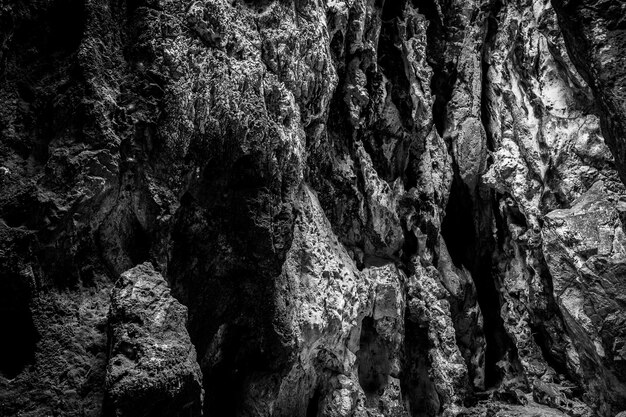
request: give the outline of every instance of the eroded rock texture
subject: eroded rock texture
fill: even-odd
[[[165,279],[155,271],[150,263],[144,263],[124,272],[116,282],[113,290],[109,315],[109,362],[107,368],[105,406],[112,415],[123,416],[151,415],[156,416],[181,416],[198,414],[202,404],[202,392],[201,375],[195,351],[185,327],[187,319],[187,309],[172,297]]]
[[[247,416],[308,417],[561,416],[612,417],[626,409],[626,213],[625,8],[619,0],[418,0],[102,0],[7,0],[0,7],[0,416]]]

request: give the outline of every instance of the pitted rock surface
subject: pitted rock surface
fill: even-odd
[[[109,362],[107,366],[105,406],[109,407],[114,416],[133,416],[141,414],[171,416],[197,414],[201,411],[203,393],[200,368],[196,359],[196,353],[186,329],[187,309],[172,297],[166,281],[148,262],[124,272],[116,283],[111,296],[111,306],[108,319],[109,325]]]

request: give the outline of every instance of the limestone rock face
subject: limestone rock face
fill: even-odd
[[[625,6],[620,0],[188,0],[41,0],[26,2],[7,0],[0,6],[0,335],[0,416],[175,416],[310,417],[561,416],[612,417],[626,409],[626,225],[626,86]]]
[[[105,414],[120,416],[150,415],[155,416],[177,416],[200,415],[203,397],[200,367],[196,359],[196,353],[186,329],[187,309],[171,296],[166,280],[155,271],[150,263],[144,263],[124,272],[116,283],[111,296],[111,305],[108,319],[109,327],[109,362],[107,366]]]
[[[626,151],[624,140],[626,129],[624,122],[626,107],[624,100],[625,89],[626,58],[622,52],[626,44],[624,36],[624,16],[626,5],[619,0],[605,1],[587,0],[581,1],[555,0],[554,5],[557,12],[571,58],[582,75],[593,89],[600,107],[603,130],[607,143],[613,151],[623,180]]]
[[[568,359],[569,365],[578,373],[596,380],[608,397],[622,398],[626,392],[624,385],[624,313],[622,305],[623,273],[625,258],[624,246],[625,242],[622,224],[624,205],[620,195],[606,188],[604,182],[597,182],[568,209],[556,210],[546,215],[543,248],[553,280],[555,296],[564,315],[564,320],[576,335],[576,349]]]

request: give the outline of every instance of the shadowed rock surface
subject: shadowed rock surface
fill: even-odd
[[[613,417],[626,409],[626,155],[625,100],[626,10],[619,0],[332,0],[134,0],[41,0],[26,2],[7,0],[0,7],[0,335],[0,416],[268,416],[287,417],[584,416]]]

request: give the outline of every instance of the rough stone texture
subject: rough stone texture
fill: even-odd
[[[626,259],[624,232],[621,219],[624,211],[623,192],[619,195],[608,189],[602,181],[596,183],[582,196],[574,202],[571,208],[553,211],[546,216],[543,243],[547,263],[553,278],[554,292],[567,325],[575,336],[576,351],[567,357],[568,363],[577,373],[593,378],[609,401],[622,401],[626,391],[624,376],[624,334],[623,285],[624,263]]]
[[[593,89],[601,110],[603,132],[609,145],[614,153],[620,174],[624,181],[624,165],[626,161],[626,144],[624,140],[626,129],[624,118],[626,114],[625,94],[626,84],[626,58],[623,53],[626,43],[624,15],[626,11],[626,5],[618,0],[606,0],[602,1],[590,0],[577,1],[567,0],[555,0],[554,4],[566,39],[566,43],[572,60]]]
[[[7,0],[0,7],[0,335],[11,343],[0,343],[0,416],[76,415],[341,416],[613,416],[626,409],[626,333],[624,267],[626,148],[624,5],[618,0],[446,0],[279,0],[123,1],[41,0],[26,2]]]
[[[174,299],[164,278],[154,270],[150,263],[144,263],[124,272],[116,283],[111,296],[111,305],[108,318],[109,328],[109,361],[107,366],[106,385],[105,414],[119,417],[143,415],[160,416],[177,416],[200,415],[203,395],[200,367],[196,359],[196,353],[186,329],[187,309]]]

